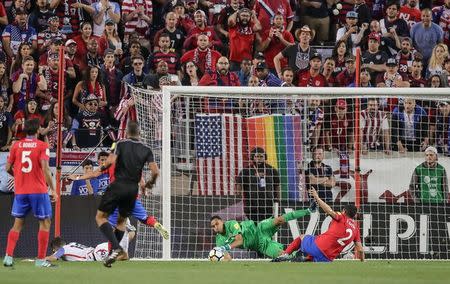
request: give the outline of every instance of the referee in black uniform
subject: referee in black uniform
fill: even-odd
[[[145,187],[151,190],[159,174],[159,169],[154,159],[152,150],[138,139],[140,135],[138,123],[132,121],[128,123],[126,133],[127,139],[122,140],[117,143],[113,153],[110,154],[107,160],[101,168],[102,172],[115,163],[115,180],[110,184],[102,197],[96,216],[96,221],[99,228],[111,244],[111,252],[104,262],[105,267],[111,267],[111,264],[115,262],[116,258],[123,253],[123,249],[120,247],[119,242],[122,238],[125,232],[126,226],[125,222],[134,207],[138,193],[138,184],[141,178],[144,166],[148,164],[151,174],[151,178],[146,182]],[[115,232],[108,221],[108,216],[112,214],[117,207],[119,211],[119,216]]]

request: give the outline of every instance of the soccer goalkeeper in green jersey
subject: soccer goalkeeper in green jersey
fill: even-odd
[[[283,253],[283,245],[280,243],[272,240],[272,236],[278,231],[279,227],[289,221],[309,215],[316,210],[317,205],[314,200],[308,209],[293,211],[277,217],[273,217],[263,220],[256,224],[254,221],[250,220],[239,222],[235,220],[223,221],[221,217],[217,216],[211,217],[210,222],[212,230],[216,233],[216,249],[219,249],[223,251],[225,256],[224,260],[231,260],[230,250],[234,248],[242,248],[252,250],[271,258],[275,258]]]

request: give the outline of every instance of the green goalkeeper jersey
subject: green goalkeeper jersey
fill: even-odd
[[[222,234],[216,234],[216,246],[223,246],[227,244],[231,244],[235,239],[235,235],[241,234],[243,238],[243,248],[249,249],[253,249],[257,247],[258,243],[257,232],[257,228],[254,222],[250,220],[246,221],[243,221],[240,223],[235,220],[229,220],[224,223],[224,228],[225,232]]]
[[[420,189],[420,198],[422,202],[431,203],[441,203],[445,202],[446,196],[446,188],[444,188],[444,179],[446,179],[446,172],[444,167],[439,164],[432,168],[427,167],[425,163],[423,163],[416,167],[415,172],[418,178]]]

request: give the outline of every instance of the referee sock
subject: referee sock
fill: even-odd
[[[7,244],[6,251],[6,255],[11,256],[12,258],[16,245],[16,244],[19,238],[20,233],[11,229],[8,234]]]
[[[103,234],[108,240],[111,244],[111,249],[114,250],[120,247],[119,242],[116,237],[114,233],[113,229],[109,222],[104,222],[99,228],[100,230]]]
[[[303,209],[305,210],[298,210],[291,212],[287,213],[283,215],[282,216],[286,222],[297,219],[303,217],[307,215],[310,215],[310,211],[307,209]]]
[[[49,231],[47,231],[39,230],[38,235],[38,253],[37,258],[40,259],[44,259],[46,256],[48,246],[49,236]]]
[[[301,245],[301,239],[302,238],[298,237],[292,241],[284,251],[284,253],[288,254],[292,254],[292,252],[299,249]]]
[[[154,226],[157,221],[155,217],[153,216],[148,216],[146,220],[143,222],[150,227],[154,227]]]

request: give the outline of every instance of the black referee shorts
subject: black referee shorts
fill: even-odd
[[[134,208],[138,193],[138,184],[129,182],[115,181],[109,185],[101,199],[98,209],[99,210],[108,214],[111,215],[117,207],[119,210],[119,214],[123,217],[128,217],[131,213]]]

